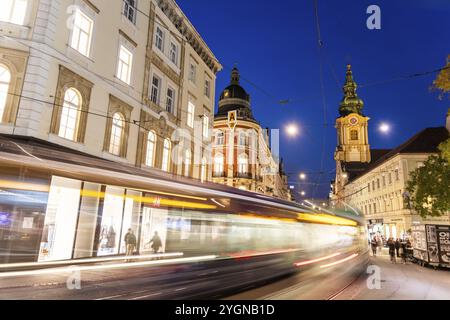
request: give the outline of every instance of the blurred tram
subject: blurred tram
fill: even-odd
[[[258,261],[251,266],[265,272],[253,272],[250,278],[256,281],[315,267],[322,268],[343,265],[347,268],[364,268],[368,256],[365,230],[363,217],[354,212],[336,212],[323,208],[319,211],[294,203],[211,183],[204,183],[154,170],[137,168],[98,158],[35,139],[6,136],[0,136],[0,264],[69,261],[73,264],[79,259],[117,257],[126,254],[125,234],[131,230],[137,238],[136,255],[153,254],[155,249],[152,241],[157,234],[161,241],[161,246],[155,250],[160,253],[180,252],[187,257],[214,255],[217,261],[231,260],[235,264],[249,267],[249,261]]]

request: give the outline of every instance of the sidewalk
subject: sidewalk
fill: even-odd
[[[387,249],[383,248],[374,259],[372,256],[370,265],[379,267],[381,279],[381,289],[369,289],[367,283],[369,275],[367,274],[362,275],[356,282],[335,299],[340,300],[446,300],[450,299],[450,271],[444,270],[435,270],[431,268],[422,267],[410,262],[406,265],[401,263],[401,259],[397,257],[397,264],[391,263],[389,257]]]

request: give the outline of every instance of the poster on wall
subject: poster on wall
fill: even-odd
[[[425,261],[428,261],[428,257],[427,246],[426,237],[425,226],[421,225],[417,225],[412,227],[412,238],[413,252],[413,256],[417,259]]]
[[[449,264],[450,262],[450,226],[436,226],[436,230],[437,238],[439,253],[440,262],[445,264]]]
[[[429,262],[435,263],[439,263],[439,253],[436,234],[436,226],[434,225],[426,225],[426,237],[427,241],[428,249]]]

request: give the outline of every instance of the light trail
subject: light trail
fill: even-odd
[[[328,264],[320,266],[320,268],[325,268],[340,264],[355,258],[360,254],[356,254],[356,253],[344,259]]]
[[[306,265],[311,264],[322,261],[330,259],[337,256],[341,255],[341,253],[336,253],[334,254],[320,258],[315,259],[311,260],[304,261],[296,263],[293,264],[298,267]]]
[[[172,259],[151,261],[139,262],[122,263],[106,265],[92,266],[83,266],[85,267],[73,266],[64,268],[56,269],[50,269],[27,271],[20,271],[8,272],[0,273],[0,278],[4,278],[26,276],[30,276],[48,274],[52,274],[71,273],[76,272],[109,269],[132,268],[137,267],[159,265],[178,264],[182,263],[197,262],[213,260],[218,257],[214,255],[210,255],[208,256],[202,256],[186,258],[178,258]]]
[[[16,263],[6,264],[0,264],[0,269],[5,269],[25,267],[38,267],[58,265],[72,265],[75,263],[87,263],[104,262],[130,259],[134,260],[138,260],[156,258],[179,257],[185,254],[178,252],[176,253],[153,254],[149,255],[129,256],[106,257],[102,258],[90,258],[70,260],[49,261],[45,262]]]

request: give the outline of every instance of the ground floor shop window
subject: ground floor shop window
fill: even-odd
[[[82,198],[80,204],[78,223],[76,233],[76,238],[73,257],[76,258],[83,258],[92,257],[94,249],[96,225],[97,221],[99,204],[100,200],[101,184],[89,183],[85,182],[83,185]]]
[[[143,209],[142,226],[141,245],[140,254],[144,253],[165,252],[166,247],[167,229],[167,224],[168,210],[156,208],[144,207]],[[158,237],[160,242],[158,244]]]
[[[72,259],[72,254],[80,199],[81,181],[74,180],[60,177],[53,177],[51,182],[46,213],[42,238],[39,256],[39,261],[48,261]]]
[[[102,256],[118,254],[119,250],[120,232],[122,223],[122,219],[124,204],[124,200],[125,188],[111,187],[107,186],[105,194],[102,217],[100,235],[98,245],[97,256]]]
[[[125,201],[125,205],[124,209],[123,218],[122,229],[120,239],[120,253],[125,255],[127,249],[126,247],[125,236],[130,228],[137,239],[139,236],[139,225],[141,205],[141,199],[143,193],[131,190],[127,190]]]

